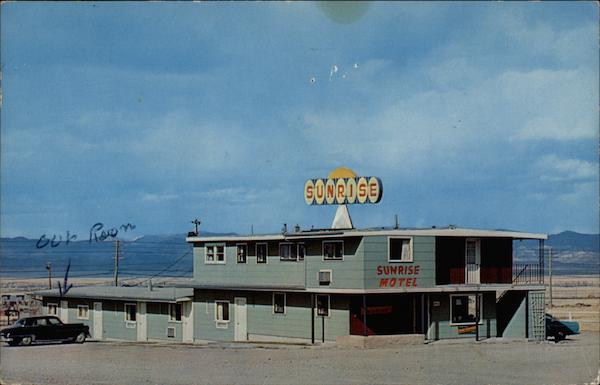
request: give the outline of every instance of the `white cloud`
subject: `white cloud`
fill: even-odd
[[[176,194],[168,193],[142,193],[141,195],[141,199],[143,202],[156,203],[161,203],[169,201],[176,200],[180,198],[180,195]]]
[[[499,87],[506,101],[508,109],[507,113],[514,114],[520,118],[519,128],[513,139],[548,139],[565,140],[595,138],[598,133],[598,118],[597,107],[598,99],[597,74],[585,71],[573,70],[544,70],[540,69],[526,72],[508,72],[499,77]]]
[[[534,170],[539,176],[540,180],[544,181],[555,182],[580,181],[593,181],[598,177],[599,169],[599,164],[577,159],[569,159],[561,158],[555,155],[546,155],[537,161],[534,165]]]

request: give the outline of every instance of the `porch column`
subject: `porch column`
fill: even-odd
[[[367,308],[366,295],[364,294],[362,295],[363,309],[363,336],[367,336],[368,335],[367,326]]]
[[[544,281],[544,240],[540,238],[539,243],[539,256],[538,269],[538,273],[537,282],[539,283],[543,283]]]

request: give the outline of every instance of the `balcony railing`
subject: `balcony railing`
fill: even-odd
[[[516,285],[539,284],[544,284],[544,272],[542,264],[515,264],[513,267],[513,278],[512,282]]]

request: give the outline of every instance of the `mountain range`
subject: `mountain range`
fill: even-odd
[[[70,277],[109,277],[113,275],[115,264],[116,244],[115,240],[95,241],[84,240],[80,241],[62,242],[54,247],[50,244],[40,248],[39,240],[22,237],[0,239],[0,277],[43,278],[48,276],[47,266],[49,262],[54,278],[63,275],[70,261]],[[192,277],[192,247],[186,243],[184,233],[171,235],[148,235],[119,242],[119,273],[121,277],[175,276]],[[571,231],[566,231],[550,235],[545,245],[552,248],[554,274],[599,274],[600,234],[583,234]],[[538,241],[515,241],[513,249],[515,263],[524,263],[538,260]],[[228,234],[204,232],[201,235],[233,235]]]

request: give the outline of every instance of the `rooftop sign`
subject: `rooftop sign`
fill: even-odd
[[[304,196],[306,204],[311,205],[333,205],[377,203],[381,200],[383,193],[383,187],[380,179],[372,176],[362,177],[356,176],[352,170],[345,168],[339,168],[330,173],[329,178],[310,179],[306,181],[304,188]]]

